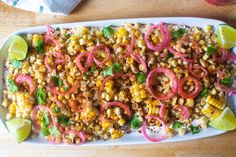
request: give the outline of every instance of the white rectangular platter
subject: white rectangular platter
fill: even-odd
[[[146,24],[163,22],[173,24],[184,24],[190,26],[194,26],[203,27],[209,24],[216,28],[217,24],[224,24],[224,22],[218,20],[202,18],[182,17],[167,17],[163,18],[144,18],[128,19],[108,20],[100,21],[82,22],[68,23],[60,24],[56,24],[50,25],[54,28],[58,27],[65,28],[71,28],[79,26],[90,26],[101,27],[110,25],[117,26],[122,25],[127,22],[132,23],[141,23]],[[125,135],[121,138],[116,140],[111,139],[107,141],[100,140],[93,142],[88,142],[80,146],[98,146],[119,145],[142,144],[152,144],[145,139],[141,133],[131,133]],[[4,74],[4,66],[8,51],[9,42],[14,34],[20,34],[33,33],[46,32],[47,30],[46,26],[39,26],[37,27],[33,27],[24,29],[11,34],[10,36],[3,41],[0,47],[0,79],[3,80]],[[200,133],[193,135],[190,133],[183,136],[176,136],[172,138],[167,139],[161,142],[170,142],[181,141],[192,140],[207,137],[213,136],[224,133],[224,131],[217,130],[213,128],[209,127],[208,129],[203,129]],[[23,143],[29,144],[42,145],[51,145],[48,141],[40,137],[35,138],[31,138]],[[3,81],[0,81],[0,96],[1,94],[0,103],[0,114],[2,123],[5,127],[5,118],[6,110],[1,106],[2,101]],[[231,96],[228,99],[232,109],[234,110],[234,113],[236,113],[236,97]]]

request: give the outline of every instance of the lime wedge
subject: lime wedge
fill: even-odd
[[[211,121],[210,121],[209,125],[217,129],[226,131],[230,130],[234,130],[236,127],[236,119],[234,114],[230,108],[228,107],[224,109],[220,116],[216,118]]]
[[[15,138],[18,143],[19,143],[25,140],[29,135],[31,131],[31,121],[26,119],[20,118],[15,118],[13,119],[12,119],[8,121],[6,121],[6,125],[9,131]]]
[[[236,29],[235,29],[232,27],[228,25],[222,24],[224,25],[218,25],[217,28],[216,32],[219,45],[223,48],[224,48],[228,49],[233,47],[236,46]]]
[[[28,49],[28,47],[27,43],[23,38],[18,35],[15,35],[12,40],[10,44],[9,51],[8,49],[9,55],[9,59],[12,60],[21,60],[25,59]]]

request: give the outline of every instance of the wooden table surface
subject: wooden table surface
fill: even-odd
[[[10,7],[1,2],[0,3],[0,41],[14,31],[31,26],[42,25],[49,23],[58,23],[108,19],[123,18],[154,17],[186,16],[203,17],[220,19],[236,27],[236,5],[220,7],[211,6],[202,0],[85,0],[68,16],[61,16],[38,14],[24,11]],[[158,156],[179,156],[184,157],[197,156],[236,156],[236,131],[226,133],[222,135],[192,141],[160,144],[129,146],[90,147],[60,147],[52,146],[48,147],[42,146],[37,146],[21,144],[16,144],[3,127],[0,127],[0,157],[49,157],[53,156],[64,157],[81,156],[85,157],[104,156],[102,157],[111,156],[117,157],[126,156],[132,157],[141,156]]]

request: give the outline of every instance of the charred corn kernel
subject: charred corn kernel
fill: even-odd
[[[76,40],[76,36],[72,35],[71,38],[71,40]]]
[[[112,111],[109,107],[106,112],[108,117],[112,117],[111,116]]]
[[[222,110],[224,109],[226,105],[225,104],[224,100],[222,99],[218,100],[213,97],[210,95],[208,95],[206,99],[206,102],[219,109]]]
[[[33,37],[32,41],[32,45],[35,49],[38,45],[38,41],[43,38],[41,37],[43,36],[41,36],[38,34],[34,34]]]
[[[203,106],[202,113],[206,115],[209,114],[213,113],[216,109],[216,108],[207,103]]]
[[[12,103],[9,108],[9,113],[10,113],[14,114],[16,111],[16,104],[14,103]]]
[[[159,42],[159,40],[158,36],[155,35],[151,37],[151,38],[154,44],[155,43]]]
[[[140,95],[142,99],[147,97],[147,93],[146,90],[141,90],[140,93]]]
[[[101,80],[97,80],[96,82],[96,86],[99,87],[102,85],[102,81]]]
[[[111,93],[113,89],[114,83],[112,80],[108,80],[105,85],[105,88],[106,92]]]
[[[212,26],[211,25],[207,25],[204,27],[204,31],[208,33],[210,33],[212,28]]]
[[[215,89],[214,87],[211,91],[212,96],[213,95],[216,95],[217,93],[216,87]]]
[[[111,128],[112,127],[112,123],[110,121],[106,121],[102,123],[102,126],[103,130],[107,130]]]
[[[210,118],[211,120],[217,118],[219,116],[221,116],[219,115],[223,112],[220,110],[216,109],[213,113]]]
[[[201,128],[207,128],[208,120],[208,118],[204,116],[202,116],[199,120],[199,121]]]
[[[124,125],[126,121],[124,119],[120,119],[118,122],[119,125],[122,126]]]
[[[127,36],[127,31],[124,27],[120,27],[117,32],[121,37],[123,37]]]
[[[186,106],[189,107],[193,107],[195,102],[194,103],[194,99],[187,99],[186,102]]]
[[[205,54],[204,55],[202,59],[205,61],[209,58],[209,55]]]
[[[61,95],[58,95],[58,99],[60,102],[63,98]]]
[[[186,128],[179,128],[178,130],[178,134],[182,136],[186,133]]]
[[[121,137],[124,133],[122,131],[118,130],[115,129],[111,134],[111,138],[114,139]]]

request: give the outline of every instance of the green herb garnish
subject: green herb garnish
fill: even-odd
[[[176,129],[181,128],[184,124],[181,122],[176,122],[173,124],[173,128]]]
[[[53,109],[53,112],[57,114],[60,113],[60,108],[57,106],[56,105]]]
[[[130,127],[134,129],[138,129],[141,128],[143,122],[139,120],[139,118],[135,115],[134,115],[130,123]]]
[[[206,97],[207,97],[209,91],[208,88],[205,88],[200,92],[199,97],[199,98]]]
[[[38,39],[37,47],[36,48],[39,53],[44,53],[44,40],[40,39],[39,41]]]
[[[11,61],[14,68],[21,69],[22,67],[22,63],[23,65],[22,61],[18,60],[13,60]]]
[[[63,86],[63,90],[66,91],[70,88],[66,86]]]
[[[46,101],[46,94],[43,90],[42,88],[38,88],[36,92],[36,95],[37,103],[41,105],[45,103],[44,102]]]
[[[146,74],[144,72],[140,72],[142,73],[136,74],[136,77],[138,81],[138,83],[142,83],[146,81]]]
[[[40,132],[43,136],[47,136],[50,135],[49,129],[47,128],[41,128]]]
[[[230,78],[223,78],[221,81],[221,83],[227,86],[230,86],[232,84],[233,80]]]
[[[60,28],[58,27],[54,30],[56,31],[60,31]]]
[[[110,26],[106,26],[108,27],[104,27],[102,30],[103,35],[108,38],[113,34],[114,34],[115,30]]]
[[[51,127],[53,128],[49,128],[49,131],[50,135],[55,136],[53,137],[58,137],[60,134],[59,130],[55,127]]]
[[[94,67],[90,67],[88,71],[90,73],[94,72],[96,69],[96,67],[92,66]]]
[[[218,50],[214,47],[210,45],[211,46],[208,46],[206,51],[208,56],[210,56]]]
[[[172,53],[168,53],[167,55],[167,59],[172,58],[174,55]]]
[[[185,32],[185,29],[181,28],[180,27],[177,31],[173,31],[172,33],[172,37],[175,38],[177,38],[182,37]]]
[[[43,123],[43,127],[46,128],[50,123],[48,116],[49,115],[45,113],[44,112],[42,121]]]
[[[10,89],[11,92],[13,93],[18,91],[18,88],[15,83],[13,79],[8,79],[8,85]]]
[[[200,128],[197,126],[193,126],[192,123],[189,127],[189,128],[192,133],[192,134],[196,134],[200,132]]]
[[[59,76],[52,76],[52,79],[54,86],[58,87],[62,85],[62,80],[63,79],[59,78]]]
[[[114,62],[116,63],[114,63],[110,66],[106,67],[104,71],[103,72],[104,77],[105,76],[109,75],[113,75],[114,73],[118,73],[122,71],[122,66],[118,63]]]
[[[66,126],[70,125],[69,119],[70,121],[70,119],[64,115],[61,116],[57,118],[58,122],[58,123],[63,124],[67,125]]]

